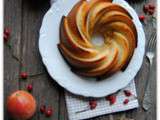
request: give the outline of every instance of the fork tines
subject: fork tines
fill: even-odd
[[[156,44],[156,31],[155,29],[151,36],[148,42],[148,44],[147,48],[149,51],[155,48]]]

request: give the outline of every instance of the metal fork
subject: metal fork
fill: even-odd
[[[148,58],[150,65],[151,66],[152,66],[152,62],[155,55],[154,51],[156,46],[156,31],[154,31],[151,36],[150,41],[149,39],[147,48],[146,55],[147,59]]]
[[[153,58],[155,57],[155,53],[154,53],[156,46],[156,31],[155,29],[151,36],[148,42],[146,53],[146,58],[148,59],[149,63],[149,72],[148,76],[149,74],[148,79],[146,85],[144,97],[143,102],[143,106],[144,110],[149,110],[147,109],[151,108],[152,104],[151,96],[150,83],[152,81],[151,78],[152,78],[150,72],[151,74],[151,70],[153,62]]]

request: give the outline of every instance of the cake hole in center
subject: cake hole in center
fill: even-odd
[[[93,45],[98,46],[102,46],[104,43],[104,37],[103,39],[102,35],[96,34],[97,35],[93,35],[92,40],[91,40]]]

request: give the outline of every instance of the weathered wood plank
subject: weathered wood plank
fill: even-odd
[[[155,113],[156,110],[154,106],[151,111],[153,111],[150,113],[154,112],[153,114],[149,114],[148,112],[145,112],[142,108],[142,104],[145,91],[146,83],[148,75],[148,62],[146,58],[144,58],[144,61],[141,69],[136,77],[136,84],[138,96],[139,104],[140,102],[140,106],[137,110],[133,110],[129,112],[131,113],[126,115],[129,116],[135,119],[136,120],[147,120],[145,119],[151,120],[151,118],[155,120],[156,116],[155,117],[156,111]],[[153,27],[151,21],[147,21],[147,23],[148,24],[144,25],[144,28],[146,36],[146,41],[148,41],[149,40],[153,30]],[[142,8],[144,4],[149,2],[154,3],[156,2],[153,0],[149,0],[151,1],[147,1],[143,3],[140,7],[136,7],[139,6],[135,4],[134,7],[135,5],[136,10],[139,14],[143,14]],[[153,100],[155,104],[156,97],[155,93],[156,89],[155,90],[156,86],[155,85],[156,81],[152,81],[154,89],[150,91],[152,91],[152,92],[155,96],[152,97]],[[152,71],[155,71],[156,68],[154,67],[153,66]],[[153,76],[154,79],[156,76],[156,71]],[[154,61],[154,66],[156,66],[156,61]]]
[[[59,120],[68,120],[67,107],[66,109],[65,95],[64,90],[61,86],[59,89],[60,96],[59,107]]]
[[[7,113],[6,108],[6,104],[7,96],[11,94],[13,92],[19,89],[19,62],[11,56],[13,56],[14,55],[18,57],[20,57],[20,51],[21,33],[21,26],[22,20],[21,16],[22,12],[21,9],[22,1],[20,0],[5,0],[4,3],[4,27],[9,27],[11,30],[11,35],[9,41],[10,46],[11,44],[11,50],[5,43],[4,48],[4,119],[6,120],[10,119]]]
[[[156,91],[156,72],[157,74],[156,69],[156,65],[157,64],[153,64],[152,69],[151,73],[152,71],[152,78],[150,84],[151,88],[150,86],[151,95],[153,95],[151,97],[152,105],[150,109],[146,112],[146,118],[144,119],[149,120],[156,120],[156,94],[157,96]],[[154,63],[156,62],[156,59],[154,59]]]
[[[38,107],[35,116],[34,115],[33,120],[43,120],[47,119],[46,117],[39,112],[39,109],[41,105],[46,105],[48,109],[48,107],[49,107],[53,108],[54,114],[54,115],[47,120],[56,120],[58,119],[59,105],[59,93],[57,88],[57,84],[50,78],[42,63],[38,48],[39,28],[40,30],[41,23],[43,16],[48,9],[49,7],[49,3],[45,3],[40,6],[37,7],[38,1],[33,3],[30,1],[25,0],[23,3],[23,25],[22,40],[23,40],[21,52],[22,50],[22,53],[21,58],[24,65],[29,76],[34,75],[36,75],[34,77],[30,77],[26,80],[24,81],[20,81],[20,88],[22,89],[26,89],[27,84],[31,84],[33,85],[33,89],[32,93],[35,98],[36,98]],[[43,73],[45,74],[37,75],[39,73]]]

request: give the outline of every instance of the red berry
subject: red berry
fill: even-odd
[[[116,96],[114,96],[110,101],[110,105],[114,104],[116,101]]]
[[[144,21],[145,20],[145,16],[144,15],[140,15],[139,17],[140,21]]]
[[[48,109],[47,109],[45,113],[46,117],[48,117],[52,116],[52,114],[53,110],[50,108]]]
[[[47,106],[43,105],[40,107],[40,111],[42,114],[45,113],[46,109],[46,107]]]
[[[110,101],[109,100],[111,99],[112,95],[108,95],[106,98],[106,100]]]
[[[126,96],[128,97],[132,95],[132,93],[128,90],[124,90],[125,97]]]
[[[110,103],[110,105],[114,104],[116,101],[116,96],[114,95],[110,95],[106,97],[106,101],[107,99]]]
[[[8,42],[8,38],[9,38],[7,34],[4,33],[3,38],[4,36],[4,42]]]
[[[4,33],[8,36],[9,36],[11,32],[9,28],[5,28],[4,31]]]
[[[154,13],[154,10],[151,9],[147,12],[151,15],[155,14]]]
[[[29,91],[32,91],[33,87],[30,83],[27,87],[28,92]]]
[[[155,10],[153,9],[155,9],[155,5],[150,3],[149,5],[148,3],[149,9]]]
[[[25,72],[21,72],[20,76],[21,76],[22,79],[26,79],[28,76],[29,75]]]
[[[89,101],[90,108],[91,110],[95,109],[97,105],[97,101],[96,100],[93,100]]]
[[[143,8],[143,10],[146,14],[148,12],[149,8],[149,6],[148,5],[144,5]]]
[[[123,102],[123,104],[128,104],[129,103],[129,99],[125,99]]]

